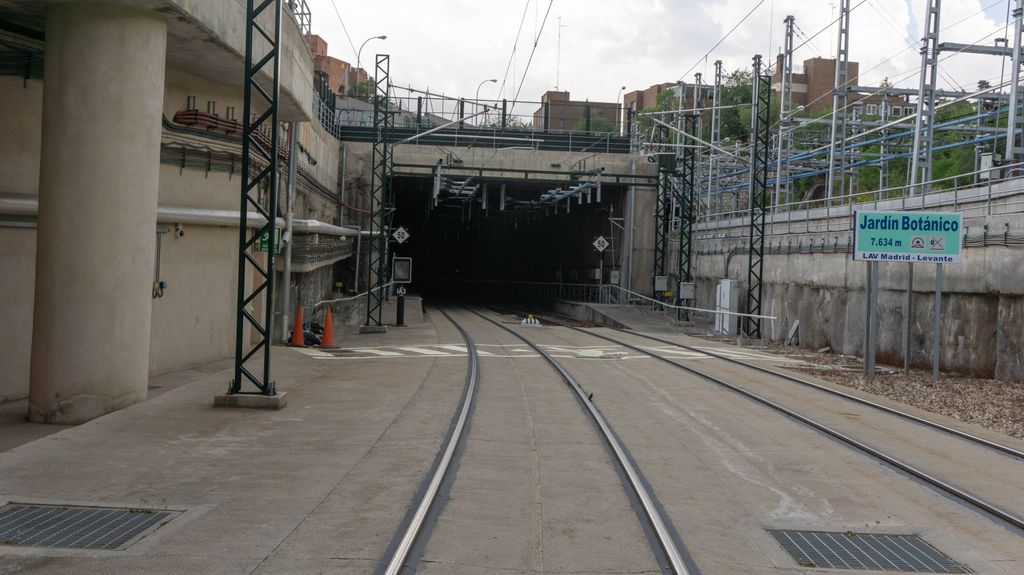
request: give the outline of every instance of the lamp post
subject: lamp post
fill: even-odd
[[[621,96],[623,92],[626,88],[626,86],[622,86],[619,90],[615,102],[618,107],[620,100]],[[621,124],[624,122],[622,117],[624,112],[620,107],[619,113],[619,117],[620,123],[619,130],[621,133]]]
[[[386,35],[380,35],[378,36],[370,37],[361,44],[357,52],[357,64],[356,68],[357,70],[361,69],[361,51],[366,44],[370,41],[376,39],[384,40],[388,39]]]
[[[475,95],[475,102],[478,107],[479,105],[479,93],[481,88],[483,84],[488,83],[497,83],[497,79],[486,79],[488,80],[481,81],[478,85]],[[478,124],[479,126],[479,119]]]

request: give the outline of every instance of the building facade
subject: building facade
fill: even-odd
[[[794,66],[792,77],[792,109],[803,106],[804,110],[798,115],[817,116],[828,112],[832,109],[835,80],[836,59],[818,57],[803,61],[802,68]],[[915,114],[916,108],[904,97],[892,97],[886,98],[880,94],[849,92],[848,97],[849,117],[881,117],[883,105],[888,107],[887,117],[893,119]],[[773,97],[777,98],[781,96],[782,81],[783,55],[779,54],[773,78]],[[848,66],[848,85],[852,87],[859,86],[859,62],[849,61]]]
[[[322,77],[329,88],[335,95],[341,97],[349,94],[356,83],[368,81],[368,75],[365,69],[358,68],[347,62],[328,55],[328,46],[326,41],[318,35],[307,35],[306,39],[313,57],[314,67],[314,73]]]
[[[568,91],[548,91],[541,97],[541,107],[533,114],[533,128],[557,131],[585,131],[589,125],[589,131],[602,132],[619,132],[620,106],[616,103],[584,101],[572,101]]]

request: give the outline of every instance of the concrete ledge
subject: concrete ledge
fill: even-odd
[[[234,407],[245,408],[268,409],[278,410],[284,408],[287,404],[287,392],[278,392],[275,396],[269,396],[258,394],[219,394],[214,397],[213,407]]]
[[[359,334],[387,334],[387,326],[370,326],[364,325],[359,328]]]

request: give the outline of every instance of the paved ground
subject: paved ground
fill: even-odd
[[[462,393],[466,366],[461,336],[439,313],[430,312],[426,322],[383,335],[357,336],[343,329],[337,351],[274,350],[278,387],[289,392],[289,407],[277,412],[211,408],[212,396],[224,388],[230,376],[225,362],[152,380],[151,400],[77,427],[56,430],[18,422],[15,405],[0,410],[0,451],[0,468],[0,501],[67,503],[183,510],[183,514],[125,551],[56,551],[0,545],[0,573],[372,573],[393,537],[435,457]],[[918,534],[977,573],[1024,573],[1022,536],[796,423],[645,356],[562,328],[517,328],[560,358],[580,380],[628,448],[703,574],[820,573],[797,566],[764,529],[778,528]],[[482,350],[480,392],[450,493],[416,552],[421,573],[659,573],[641,524],[599,439],[566,385],[536,355],[510,335],[465,312],[456,312]],[[895,454],[1024,514],[1021,463],[837,402],[732,368],[698,354],[676,353],[683,360],[751,387],[870,441],[892,447]],[[780,358],[732,348],[732,352],[774,365],[786,365]],[[1024,444],[989,433],[1004,443]],[[719,345],[692,339],[699,346]]]

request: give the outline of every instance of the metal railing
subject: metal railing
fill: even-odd
[[[835,196],[830,199],[814,199],[791,201],[774,206],[767,218],[766,235],[848,231],[850,224],[845,217],[857,210],[887,211],[894,210],[906,211],[927,210],[962,212],[965,217],[976,217],[995,214],[1024,213],[1024,163],[1016,163],[990,170],[980,170],[933,180],[931,193],[907,195],[907,186],[895,186],[883,189]],[[749,208],[741,208],[705,212],[698,221],[698,230],[703,232],[712,230],[742,226],[749,216]],[[711,197],[720,209],[725,198],[720,197]],[[991,177],[986,180],[975,177],[986,173]]]
[[[311,11],[306,0],[286,0],[286,4],[296,21],[303,35],[307,36],[311,34]]]
[[[585,303],[612,304],[634,306],[641,309],[658,313],[672,313],[685,312],[698,315],[704,319],[713,320],[716,316],[778,320],[776,316],[743,313],[722,308],[711,309],[677,305],[658,300],[613,284],[583,283],[537,282],[490,280],[469,280],[448,279],[433,281],[457,285],[478,287],[480,293],[486,293],[489,299],[529,300],[544,299],[554,299]]]
[[[729,316],[741,318],[749,318],[773,320],[779,319],[775,316],[743,313],[721,308],[710,309],[670,304],[632,291],[617,285],[606,284],[601,286],[601,294],[599,303],[626,305],[636,306],[642,309],[648,309],[653,312],[685,312],[698,315],[707,320],[711,320],[718,316]]]

